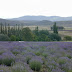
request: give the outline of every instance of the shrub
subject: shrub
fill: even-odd
[[[31,69],[35,71],[40,71],[40,70],[42,66],[40,62],[38,61],[34,61],[36,60],[32,61],[31,60],[30,65]]]
[[[61,39],[61,38],[58,34],[52,33],[49,35],[49,38],[53,41],[60,41]]]
[[[10,39],[12,40],[10,41],[16,41],[16,36],[15,35],[11,35]]]
[[[12,58],[8,59],[10,58],[4,58],[6,59],[2,59],[2,64],[9,66],[12,66],[10,65],[16,61]]]
[[[59,60],[59,63],[60,65],[65,64],[65,60]]]
[[[24,65],[20,63],[15,63],[17,64],[13,65],[12,70],[12,72],[29,72],[26,70]]]
[[[41,54],[46,58],[48,55],[45,53]]]
[[[27,56],[26,59],[27,64],[29,64],[29,62],[31,59],[31,57]]]
[[[66,57],[60,57],[58,60],[59,65],[65,64],[68,58]]]
[[[8,36],[3,34],[0,34],[0,41],[9,41],[10,40]]]
[[[38,52],[34,53],[38,56],[40,56],[40,52]]]
[[[67,55],[67,56],[70,60],[72,57],[71,55]]]
[[[72,37],[70,36],[65,36],[64,39],[66,41],[71,41],[72,39]]]
[[[0,59],[0,66],[2,63],[2,59]]]
[[[72,70],[68,70],[68,72],[72,72]]]
[[[15,55],[19,54],[19,52],[17,51],[13,51],[11,52]]]
[[[0,51],[0,55],[3,55],[1,54],[5,51]]]

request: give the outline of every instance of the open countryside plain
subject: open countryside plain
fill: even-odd
[[[64,27],[65,29],[64,30],[60,30],[58,31],[59,33],[62,37],[67,36],[72,36],[72,27]],[[39,26],[38,25],[39,30],[49,30],[49,32],[54,32],[51,30],[51,26]],[[28,27],[32,30],[36,30],[34,29],[38,26],[24,26],[24,27]]]

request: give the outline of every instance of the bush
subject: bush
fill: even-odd
[[[0,65],[3,64],[7,66],[11,66],[13,62],[14,64],[15,60],[12,58],[3,58],[5,59],[0,59]]]
[[[71,41],[72,39],[72,37],[70,36],[65,36],[64,39],[66,41]]]
[[[44,56],[46,58],[48,55],[49,54],[43,53],[42,56]]]
[[[39,52],[34,53],[38,56],[40,56],[42,54]]]
[[[0,51],[0,55],[3,55],[1,54],[5,51]]]
[[[12,70],[12,72],[29,72],[26,70],[24,65],[20,63],[15,63],[17,64],[13,65]]]
[[[2,63],[2,59],[0,59],[0,66]]]
[[[31,59],[31,57],[27,56],[26,59],[27,64],[29,64],[29,62]]]
[[[49,38],[53,41],[60,41],[61,39],[61,38],[58,34],[52,33],[49,35]]]
[[[1,34],[0,35],[0,41],[9,41],[10,39],[7,35]]]
[[[13,51],[11,52],[15,55],[19,54],[19,52],[17,51]]]
[[[10,39],[12,40],[10,41],[16,41],[16,36],[15,35],[11,35]]]
[[[10,58],[6,58],[2,60],[2,64],[3,64],[7,66],[12,66],[10,65],[16,61],[12,58],[8,59]]]
[[[31,69],[35,71],[40,71],[40,70],[42,66],[40,62],[38,61],[34,61],[36,60],[32,61],[31,60],[30,65]]]

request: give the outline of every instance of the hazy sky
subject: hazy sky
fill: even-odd
[[[72,16],[72,0],[0,0],[0,18],[12,18],[28,15],[33,15],[37,16],[37,15],[52,16],[62,16],[63,17]]]

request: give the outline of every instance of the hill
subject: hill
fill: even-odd
[[[54,16],[21,16],[23,17],[15,18],[10,19],[13,20],[25,20],[29,21],[27,20],[31,21],[33,20],[40,21],[44,20],[55,21],[68,21],[72,20],[72,17],[66,17]]]
[[[12,26],[16,25],[17,24],[23,24],[25,26],[50,26],[48,27],[53,26],[54,22],[53,21],[45,20],[40,21],[34,20],[10,20],[4,19],[0,19],[0,23],[6,24],[4,23],[9,24]],[[60,26],[68,27],[72,27],[72,20],[70,21],[56,21],[57,25]]]

